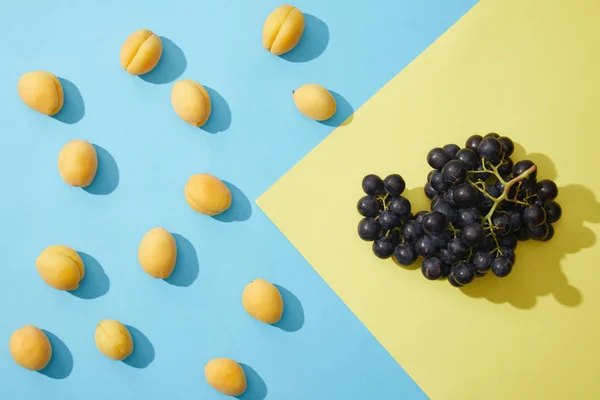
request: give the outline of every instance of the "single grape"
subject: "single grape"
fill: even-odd
[[[560,205],[556,202],[554,201],[549,201],[545,203],[544,208],[546,213],[547,221],[547,222],[551,223],[555,223],[556,222],[561,218],[562,214],[562,209]]]
[[[498,277],[505,277],[510,274],[513,264],[508,258],[504,257],[499,257],[492,260],[491,267],[492,273]]]
[[[447,229],[447,219],[445,215],[440,212],[436,211],[432,211],[424,217],[422,223],[424,231],[428,234],[434,234],[432,235],[440,234]]]
[[[504,213],[499,214],[495,213],[492,217],[492,224],[494,229],[494,233],[499,236],[503,236],[509,233],[512,228],[511,219],[509,215]]]
[[[454,203],[459,207],[472,207],[477,201],[479,191],[475,188],[468,183],[461,183],[455,187],[454,192]]]
[[[527,229],[531,238],[535,240],[542,241],[546,238],[549,232],[549,225],[546,223],[540,224],[542,225],[531,227],[533,226],[528,226]]]
[[[474,207],[469,208],[464,208],[459,210],[457,220],[457,228],[461,229],[462,228],[467,225],[475,222],[479,224],[481,221],[481,215],[478,209]]]
[[[502,163],[498,166],[498,171],[500,175],[504,178],[508,178],[511,174],[514,166],[513,162],[511,158],[505,158]]]
[[[451,159],[450,155],[443,148],[437,147],[429,152],[427,156],[427,161],[432,168],[439,170]]]
[[[444,231],[444,232],[438,235],[429,235],[430,238],[434,244],[437,248],[443,248],[447,246],[448,241],[452,239],[452,234],[448,231]]]
[[[457,259],[461,259],[468,253],[469,247],[465,242],[458,238],[455,238],[449,241],[446,248],[450,255]]]
[[[381,205],[379,201],[375,197],[369,196],[363,196],[358,202],[357,207],[358,211],[362,216],[369,217],[375,217],[379,212]]]
[[[457,282],[455,279],[452,269],[451,269],[449,274],[448,277],[448,281],[452,286],[457,287],[462,287],[463,285]]]
[[[526,171],[534,165],[535,165],[532,161],[528,160],[523,160],[516,163],[513,168],[513,177],[517,177]],[[531,180],[535,181],[535,180],[537,176],[537,170],[528,176],[529,180]]]
[[[499,134],[492,132],[491,132],[487,134],[482,138],[486,139],[484,138],[494,138],[498,139],[500,136]]]
[[[402,238],[399,230],[397,230],[395,229],[390,231],[385,235],[379,237],[386,236],[391,239],[394,246],[394,248],[401,242]]]
[[[414,216],[414,221],[418,223],[419,224],[421,224],[424,217],[424,216],[428,214],[428,212],[424,210],[420,211]]]
[[[460,150],[460,148],[458,145],[454,144],[448,144],[443,147],[450,156],[453,159]]]
[[[404,179],[398,174],[393,174],[387,176],[384,180],[384,186],[387,193],[391,196],[399,196],[402,194],[406,187]]]
[[[536,189],[536,194],[540,200],[553,200],[557,197],[558,193],[558,188],[555,182],[551,180],[545,179],[537,182]]]
[[[379,220],[380,225],[383,229],[390,230],[401,225],[401,217],[397,214],[389,210],[386,210],[381,212]]]
[[[445,264],[446,264],[450,265],[456,261],[456,258],[451,254],[447,248],[441,248],[439,251],[439,257],[441,261]]]
[[[431,186],[429,182],[427,182],[424,187],[424,192],[426,196],[430,199],[431,199],[437,195],[437,193]]]
[[[485,137],[480,143],[478,149],[478,154],[482,157],[490,162],[494,165],[498,164],[500,162],[502,153],[502,147],[500,143],[497,138],[491,137]]]
[[[378,221],[376,221],[372,218],[367,217],[361,220],[358,225],[358,234],[360,238],[366,241],[373,241],[379,238],[381,230],[381,226]]]
[[[425,258],[430,257],[434,255],[436,250],[436,247],[431,239],[427,236],[422,236],[415,241],[414,248],[417,255]]]
[[[482,243],[485,239],[485,235],[483,227],[478,223],[471,223],[462,228],[460,236],[461,240],[465,242],[469,247],[473,247],[478,245]]]
[[[456,154],[455,159],[459,160],[465,164],[468,170],[474,170],[479,162],[479,155],[469,148],[464,148],[466,149],[462,149]]]
[[[445,180],[451,184],[455,184],[465,179],[467,175],[467,168],[465,164],[461,161],[457,160],[451,160],[446,163],[442,169],[442,173]]]
[[[515,249],[518,245],[518,241],[517,237],[513,234],[508,234],[506,235],[498,238],[498,242],[501,247],[503,247]]]
[[[422,224],[414,221],[408,221],[404,226],[402,230],[402,236],[408,241],[412,242],[416,240],[424,235]]]
[[[505,157],[509,157],[513,154],[514,150],[514,144],[512,140],[508,137],[502,136],[504,137],[499,137],[498,139],[501,144]]]
[[[500,250],[501,256],[508,258],[513,264],[515,263],[516,259],[516,254],[514,250],[514,249],[509,248],[505,248],[501,247]]]
[[[427,182],[430,182],[431,180],[432,175],[438,170],[433,169],[435,170],[432,170],[428,173],[427,178]]]
[[[405,242],[397,245],[393,253],[392,258],[395,263],[402,266],[410,266],[415,262],[417,257],[415,252],[413,248],[410,243]]]
[[[435,257],[431,257],[423,260],[421,270],[424,277],[429,280],[436,280],[440,279],[443,275],[443,263],[439,258]]]
[[[522,224],[522,219],[521,214],[519,211],[513,210],[508,213],[509,217],[510,217],[511,223],[512,231],[515,232],[521,228]]]
[[[479,144],[483,138],[481,135],[472,135],[472,136],[468,138],[465,144],[465,148],[467,148],[477,153]]]
[[[528,207],[523,210],[522,222],[531,227],[541,226],[546,220],[546,215],[544,209],[538,205],[533,205]]]
[[[431,186],[436,192],[441,193],[447,189],[450,186],[448,182],[446,182],[441,172],[439,171],[435,171],[432,175],[430,180],[430,184]]]
[[[530,235],[527,228],[524,226],[523,225],[520,229],[514,232],[515,235],[519,242],[520,241],[526,241],[530,239]]]
[[[411,211],[411,204],[409,200],[401,196],[397,197],[393,197],[390,202],[388,209],[393,212],[402,217],[409,215]]]
[[[454,189],[453,187],[449,187],[443,194],[443,201],[448,203],[452,205],[454,205]]]
[[[477,201],[476,206],[482,214],[486,214],[490,211],[494,204],[494,201],[492,200],[482,193],[479,193],[479,196]]]
[[[546,236],[543,240],[544,241],[550,241],[553,237],[555,232],[554,228],[552,224],[548,224],[548,232]]]
[[[378,176],[374,174],[369,174],[363,178],[362,184],[362,188],[364,192],[368,195],[374,196],[381,195],[385,194],[385,189],[383,180]]]
[[[451,274],[454,278],[456,282],[462,285],[465,285],[473,281],[475,277],[475,270],[472,265],[464,263],[460,263],[452,267]]]
[[[439,195],[438,195],[434,197],[430,203],[430,206],[432,212],[436,206],[443,201],[443,197]]]
[[[481,251],[474,254],[472,258],[471,262],[476,272],[480,277],[486,274],[490,268],[493,259],[492,255],[488,252]]]
[[[457,221],[457,212],[453,206],[451,204],[444,201],[441,201],[437,203],[433,209],[433,211],[439,212],[445,215],[446,217],[447,222],[449,222],[455,224]]]
[[[395,245],[392,238],[384,236],[374,241],[372,247],[373,252],[378,258],[383,259],[387,259],[394,253]]]

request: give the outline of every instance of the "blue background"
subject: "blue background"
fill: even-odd
[[[0,399],[225,399],[204,381],[203,366],[212,357],[230,357],[244,364],[250,385],[241,399],[418,399],[426,396],[254,204],[254,200],[475,4],[476,0],[348,1],[299,0],[295,3],[306,15],[306,30],[299,47],[284,57],[273,56],[261,47],[261,32],[264,19],[281,2],[271,1],[94,1],[42,1],[4,2],[0,19],[3,61],[0,65],[0,169],[2,188],[0,199],[0,313]],[[43,283],[35,270],[35,259],[44,247],[58,243],[71,246],[82,254],[88,271],[81,287],[73,293],[56,291]],[[146,230],[159,225],[175,234],[180,255],[174,275],[166,281],[149,278],[137,263],[137,247]],[[17,94],[19,75],[38,68],[60,76],[65,92],[65,107],[55,118],[41,115],[24,106]],[[182,190],[190,174],[209,172],[228,182],[235,196],[231,210],[213,219],[193,212],[186,204]],[[85,190],[66,186],[57,172],[57,154],[67,141],[82,138],[97,146],[100,166],[94,185]],[[54,348],[54,358],[42,374],[21,369],[11,360],[7,343],[13,330],[30,323],[47,331]],[[164,55],[156,69],[142,78],[130,76],[119,66],[119,50],[126,37],[139,28],[149,28],[164,39]],[[210,89],[214,111],[206,126],[198,130],[180,121],[170,106],[171,83],[180,78],[194,79]],[[240,306],[243,286],[258,276],[279,284],[287,306],[283,321],[275,327],[251,319]],[[307,82],[320,83],[334,92],[338,102],[338,115],[326,123],[311,122],[296,111],[291,98],[292,90]],[[110,360],[97,351],[93,338],[96,323],[105,318],[118,319],[131,328],[136,352],[123,363]],[[328,210],[313,210],[326,218]],[[378,151],[375,143],[364,151]]]

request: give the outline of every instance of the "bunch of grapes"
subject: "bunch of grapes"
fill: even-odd
[[[461,287],[491,271],[496,277],[505,277],[510,274],[515,263],[518,242],[528,240],[549,241],[554,235],[554,224],[562,216],[562,208],[555,200],[558,194],[557,184],[549,179],[537,180],[537,166],[530,160],[513,161],[514,142],[493,132],[484,136],[474,135],[467,139],[464,149],[455,144],[434,148],[427,154],[427,162],[433,169],[429,172],[424,190],[431,203],[430,211],[411,212],[411,203],[402,196],[406,183],[399,174],[390,175],[383,179],[373,173],[363,178],[362,187],[366,195],[358,201],[357,210],[364,218],[358,223],[358,234],[361,239],[372,242],[373,254],[382,259],[392,258],[395,263],[402,266],[412,266],[418,258],[422,258],[421,271],[428,280],[447,279],[454,287]]]

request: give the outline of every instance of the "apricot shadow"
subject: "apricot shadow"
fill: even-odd
[[[95,177],[90,186],[83,188],[83,190],[91,194],[98,195],[107,195],[113,192],[118,187],[119,181],[119,169],[115,160],[109,152],[99,145],[94,144],[98,159],[98,168]]]
[[[102,296],[109,292],[110,285],[110,281],[103,268],[99,262],[95,258],[88,254],[83,252],[78,252],[84,264],[85,270],[84,278],[81,282],[80,286],[75,290],[68,292],[71,294],[82,299],[94,299]]]
[[[300,301],[294,294],[287,289],[277,284],[274,284],[282,296],[284,307],[284,311],[281,320],[273,325],[287,332],[295,332],[302,328],[305,319],[304,310]]]
[[[243,369],[246,376],[247,386],[246,391],[241,395],[235,397],[239,400],[264,400],[267,396],[268,390],[265,382],[253,368],[244,363],[240,363],[240,365]]]
[[[166,84],[174,81],[182,75],[186,69],[187,65],[187,61],[184,52],[175,43],[166,37],[160,36],[163,48],[163,51],[160,59],[156,67],[147,73],[139,76],[141,79],[149,83],[158,84]]]
[[[336,111],[334,115],[329,119],[324,121],[320,121],[321,124],[333,127],[344,126],[349,125],[353,121],[354,117],[354,110],[351,104],[341,95],[335,91],[329,90],[336,102]]]
[[[301,39],[295,48],[286,53],[281,55],[280,57],[288,61],[297,63],[306,62],[316,59],[318,57],[324,52],[328,45],[330,36],[329,28],[325,22],[313,15],[305,13],[304,15],[305,25]]]
[[[177,249],[177,258],[175,267],[171,275],[164,280],[171,285],[183,287],[188,287],[192,285],[199,275],[199,263],[197,253],[192,243],[182,235],[176,233],[172,233],[176,243]]]
[[[71,374],[74,364],[72,354],[64,342],[54,334],[46,330],[42,329],[42,330],[48,338],[52,347],[52,357],[48,365],[42,370],[38,372],[52,379],[65,379]]]
[[[122,361],[122,362],[134,368],[143,369],[149,366],[154,361],[155,355],[154,347],[148,337],[136,328],[130,325],[125,325],[132,337],[134,349],[131,355]]]
[[[222,95],[214,89],[205,85],[203,85],[210,97],[211,101],[211,113],[207,121],[200,129],[213,134],[225,131],[230,127],[232,118],[231,110],[228,103]]]
[[[85,114],[85,104],[82,96],[79,90],[75,84],[64,78],[60,77],[58,78],[63,89],[64,101],[62,109],[56,114],[52,118],[67,124],[75,124],[83,118]]]
[[[228,210],[212,217],[215,219],[222,222],[239,222],[248,220],[252,214],[252,206],[247,196],[235,185],[230,182],[223,180],[226,186],[230,189],[232,196],[232,203]]]

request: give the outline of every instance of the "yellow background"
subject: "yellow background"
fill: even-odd
[[[599,0],[486,0],[478,5],[353,115],[353,119],[335,131],[259,199],[258,204],[367,327],[432,399],[600,399],[600,277],[598,236],[600,219],[600,6]],[[430,148],[454,142],[462,146],[469,135],[494,131],[508,136],[519,143],[514,159],[530,158],[540,166],[538,177],[556,179],[564,212],[552,242],[520,242],[513,274],[503,280],[489,275],[460,290],[452,287],[445,281],[429,282],[418,271],[399,268],[391,260],[379,261],[371,252],[370,244],[358,239],[356,201],[362,196],[361,179],[367,173],[401,173],[409,186],[406,193],[415,211],[429,207],[422,190],[429,169],[425,157]]]

